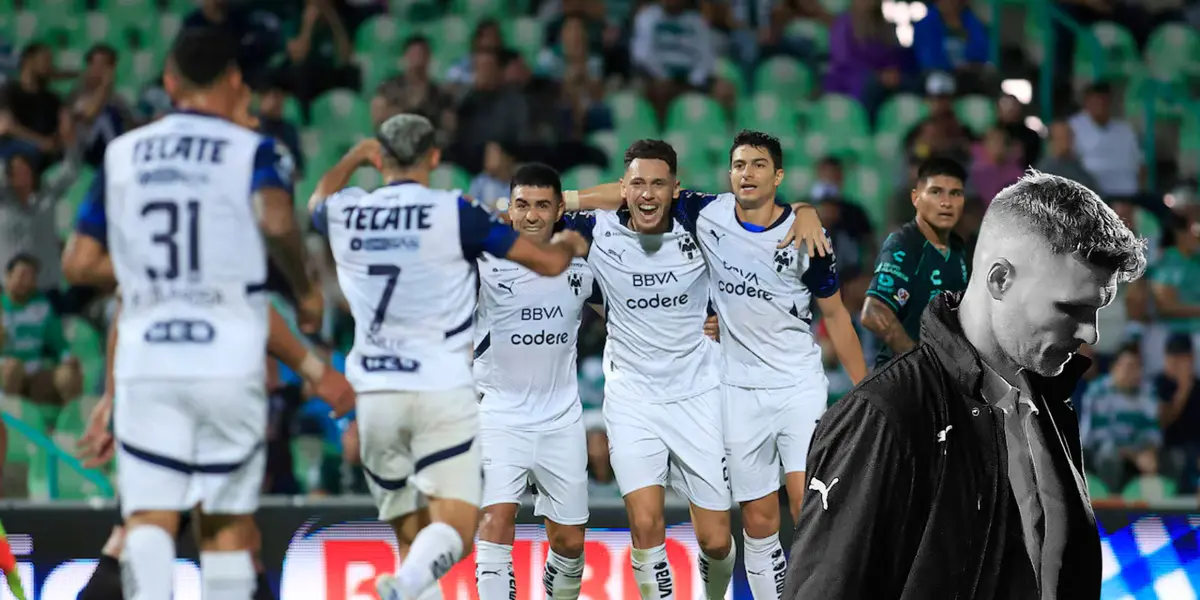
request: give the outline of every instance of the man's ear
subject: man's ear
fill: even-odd
[[[1007,292],[1011,289],[1017,271],[1011,262],[1004,258],[998,258],[990,267],[987,274],[986,284],[990,294],[994,299],[1001,300]]]

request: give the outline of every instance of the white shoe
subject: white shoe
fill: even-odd
[[[380,600],[409,600],[398,586],[396,586],[396,580],[394,576],[390,574],[381,574],[376,577],[375,582],[376,589]]]

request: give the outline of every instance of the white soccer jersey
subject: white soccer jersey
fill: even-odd
[[[369,193],[359,188],[348,188],[328,198],[313,216],[317,229],[327,230],[340,285],[355,322],[355,343],[347,359],[346,375],[356,391],[434,391],[474,386],[471,368],[471,333],[476,303],[475,260],[483,250],[505,257],[517,234],[475,204],[464,199],[459,191],[432,190],[415,182],[396,182]]]
[[[96,178],[79,214],[78,232],[106,243],[123,296],[115,374],[118,380],[263,377],[268,325],[268,300],[262,292],[267,274],[267,257],[251,198],[255,191],[272,187],[290,190],[291,164],[277,149],[274,141],[216,116],[182,111],[118,137],[107,147],[103,169]]]
[[[716,344],[702,333],[709,301],[708,278],[705,262],[693,237],[678,220],[673,220],[671,231],[660,235],[645,235],[632,231],[623,222],[628,215],[622,212],[597,211],[593,214],[576,216],[573,226],[593,240],[588,259],[604,299],[608,335],[604,351],[605,401],[648,402],[669,402],[697,396],[718,386]]]
[[[795,385],[811,375],[823,373],[819,347],[814,338],[810,303],[813,297],[829,297],[838,291],[836,261],[832,255],[811,258],[791,245],[781,249],[776,247],[790,229],[795,218],[792,210],[785,210],[778,221],[761,231],[741,223],[735,213],[736,200],[733,194],[710,195],[684,192],[679,200],[697,213],[696,224],[697,236],[709,262],[712,294],[720,320],[722,369],[721,375],[723,383],[750,388],[775,388]]]
[[[556,277],[543,277],[516,263],[484,255],[478,262],[480,285],[475,342],[474,374],[481,394],[481,421],[485,426],[524,429],[561,427],[579,418],[582,412],[578,394],[577,341],[582,314],[593,288],[593,276],[586,260],[575,258],[566,272]]]

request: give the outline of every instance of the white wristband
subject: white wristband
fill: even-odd
[[[309,381],[314,383],[319,381],[325,372],[326,364],[316,355],[310,351],[306,355],[299,366],[300,374]]]
[[[580,207],[579,192],[575,190],[564,190],[562,193],[566,211],[578,211]]]

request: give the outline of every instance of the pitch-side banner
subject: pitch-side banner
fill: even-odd
[[[373,510],[364,504],[327,506],[300,505],[265,507],[258,518],[263,534],[263,559],[277,595],[283,600],[376,600],[372,582],[376,575],[393,571],[398,565],[395,541],[389,529],[371,518]],[[1200,513],[1113,511],[1098,511],[1102,531],[1104,568],[1103,600],[1147,599],[1184,600],[1200,598]],[[31,600],[74,600],[95,567],[95,559],[117,517],[114,511],[79,507],[0,507],[0,515],[18,560],[20,575]],[[586,550],[586,572],[580,596],[586,600],[637,600],[638,594],[629,565],[629,538],[623,510],[593,509]],[[675,576],[675,597],[691,600],[702,599],[703,589],[697,568],[697,546],[684,509],[668,513],[668,554]],[[540,575],[548,549],[542,529],[523,513],[513,554],[518,600],[545,600]],[[176,565],[176,600],[199,600],[199,575],[193,547],[183,547]],[[468,558],[455,567],[441,583],[446,600],[476,600],[473,558]],[[751,600],[739,560],[729,600]],[[12,598],[6,589],[0,592],[0,600]]]

